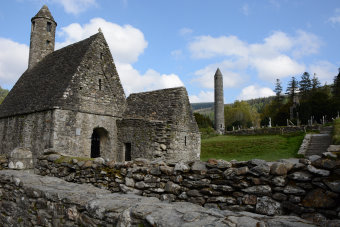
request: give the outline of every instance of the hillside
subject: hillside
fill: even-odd
[[[276,96],[269,96],[271,97],[260,98],[245,100],[250,106],[254,108],[260,113],[262,112],[264,106],[272,101],[275,97]],[[198,112],[202,114],[206,114],[212,111],[213,111],[214,102],[206,102],[204,103],[192,103],[191,105],[194,112]],[[232,105],[232,103],[228,103],[230,104],[224,104],[227,105]]]

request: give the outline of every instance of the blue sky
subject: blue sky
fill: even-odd
[[[95,33],[101,27],[112,52],[126,95],[131,93],[184,85],[187,88],[191,102],[202,102],[213,101],[213,76],[218,66],[224,76],[224,88],[225,102],[230,103],[236,100],[268,96],[273,94],[274,83],[276,78],[282,79],[284,90],[291,76],[299,78],[306,71],[319,77],[322,83],[331,83],[340,66],[340,41],[340,0],[250,0],[246,1],[222,0],[97,0],[1,0],[0,8],[0,86],[10,89],[27,67],[30,32],[30,20],[39,10],[43,4],[47,4],[57,23],[56,49],[86,38]]]

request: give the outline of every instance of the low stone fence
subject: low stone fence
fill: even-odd
[[[311,126],[295,126],[279,127],[263,128],[243,129],[231,131],[226,131],[225,134],[228,135],[253,135],[272,134],[278,134],[282,135],[283,134],[287,134],[291,133],[300,132],[313,131],[320,130],[320,125],[315,125]]]
[[[79,158],[66,157],[59,154],[50,154],[39,157],[36,167],[36,172],[41,175],[56,176],[70,182],[81,183],[90,183],[97,187],[110,190],[112,192],[134,193],[143,196],[156,197],[162,200],[173,201],[185,201],[198,204],[208,208],[217,208],[223,210],[248,211],[266,215],[287,214],[292,214],[315,221],[321,221],[326,218],[333,219],[340,219],[340,160],[325,157],[312,161],[305,159],[299,159],[294,163],[286,161],[269,163],[262,160],[238,161],[209,160],[208,162],[166,163],[161,161],[153,162],[142,159],[124,163],[106,162],[100,158],[92,160]]]
[[[209,226],[214,227],[243,226],[256,227],[260,226],[273,227],[294,227],[298,226],[309,227],[317,226],[307,220],[304,220],[295,216],[267,216],[244,212],[235,212],[227,210],[208,209],[189,202],[167,203],[153,197],[144,197],[131,194],[113,193],[104,189],[100,189],[88,184],[78,184],[67,182],[61,179],[53,177],[41,176],[24,171],[2,170],[0,174],[0,225],[6,227],[52,226],[56,227],[67,226],[81,226],[92,227],[105,226],[112,227],[141,226],[148,227],[159,226],[186,227]],[[322,223],[326,226],[339,226],[340,221],[329,220]]]

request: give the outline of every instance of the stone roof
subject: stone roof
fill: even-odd
[[[176,125],[177,123],[184,124],[189,123],[190,127],[194,130],[198,130],[197,125],[194,119],[189,100],[187,92],[185,87],[176,87],[178,88],[173,88],[157,90],[148,92],[136,93],[131,94],[127,99],[127,107],[124,114],[124,118],[135,118],[139,119],[152,120],[165,121],[171,124],[172,123]]]
[[[31,113],[55,108],[62,105],[62,97],[71,80],[87,51],[93,42],[97,39],[101,39],[105,40],[102,33],[98,33],[82,41],[73,44],[53,52],[45,57],[32,68],[25,71],[9,93],[3,102],[0,106],[0,117],[5,117],[14,115]]]
[[[36,18],[44,18],[49,19],[55,22],[53,17],[49,9],[46,5],[43,5],[43,6],[39,11],[31,20],[32,21]]]

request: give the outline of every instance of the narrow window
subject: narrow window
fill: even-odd
[[[103,60],[104,58],[104,57],[103,53],[100,53],[100,59]]]
[[[99,81],[99,90],[102,90],[102,82],[100,78]]]
[[[222,124],[221,123],[220,128],[222,128]]]
[[[187,137],[185,135],[185,147],[187,144]]]
[[[131,156],[131,143],[125,143],[125,161],[131,161],[132,157]]]
[[[82,87],[79,87],[79,90],[82,90]]]
[[[51,26],[52,26],[51,22],[47,22],[46,30],[47,32],[51,32]]]
[[[46,40],[46,46],[49,46],[50,42],[49,40]]]
[[[32,24],[32,31],[36,30],[35,29],[35,21],[33,21]]]

